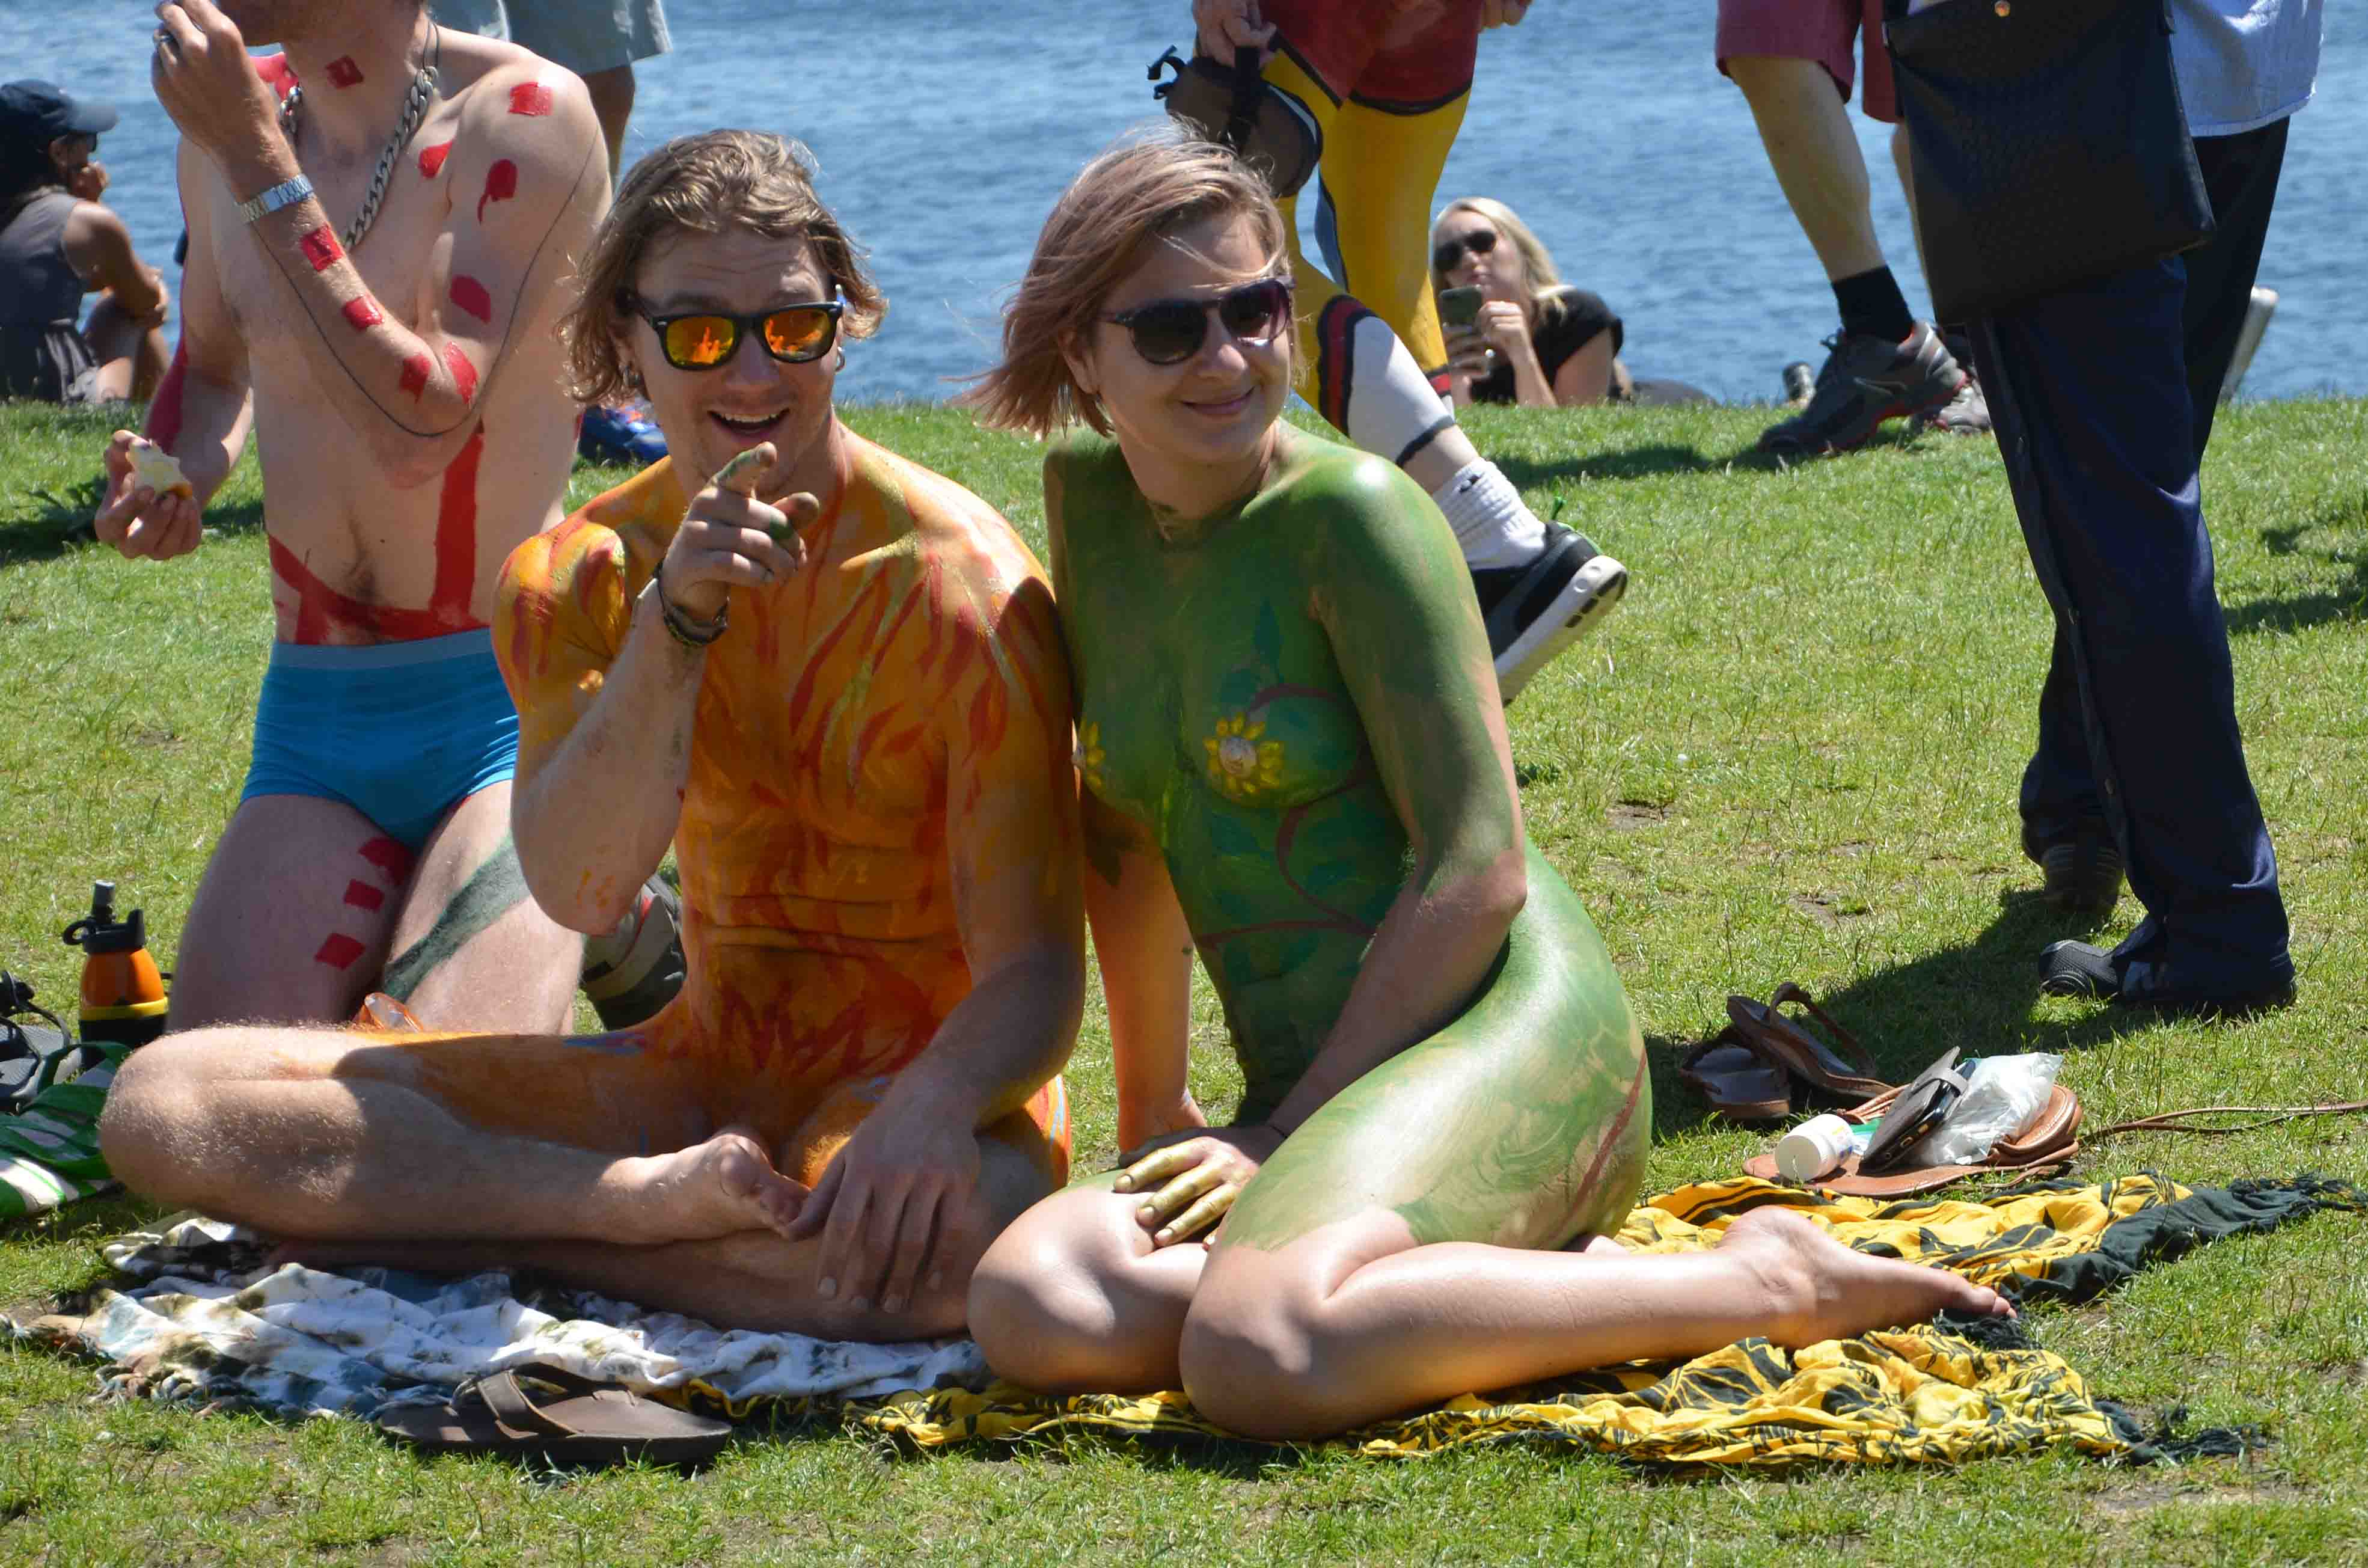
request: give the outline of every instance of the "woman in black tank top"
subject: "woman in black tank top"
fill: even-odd
[[[0,394],[64,403],[102,402],[150,395],[165,367],[162,325],[169,301],[160,275],[139,261],[120,218],[96,200],[107,185],[107,172],[94,158],[99,134],[117,119],[113,108],[72,97],[47,83],[25,80],[0,86]],[[82,297],[94,291],[100,295],[85,324],[81,318]]]

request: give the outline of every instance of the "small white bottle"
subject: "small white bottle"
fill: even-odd
[[[1788,1181],[1806,1183],[1832,1171],[1853,1148],[1851,1125],[1839,1115],[1827,1113],[1817,1116],[1783,1134],[1775,1147],[1774,1157],[1779,1173]]]

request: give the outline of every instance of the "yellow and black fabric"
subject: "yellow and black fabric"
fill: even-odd
[[[268,1242],[198,1218],[107,1244],[115,1277],[22,1328],[0,1318],[0,1333],[94,1358],[107,1391],[214,1407],[370,1416],[426,1393],[440,1398],[459,1373],[541,1360],[690,1407],[744,1417],[807,1415],[897,1436],[921,1449],[1087,1430],[1203,1445],[1241,1442],[1199,1416],[1182,1393],[1044,1399],[1007,1384],[970,1392],[982,1363],[968,1341],[882,1346],[736,1332],[541,1285],[519,1293],[503,1273],[436,1282],[361,1267],[347,1275],[269,1264]],[[2247,1433],[2149,1434],[2014,1320],[1983,1318],[1861,1335],[1793,1350],[1749,1339],[1681,1363],[1635,1364],[1449,1403],[1334,1440],[1370,1456],[1411,1457],[1493,1441],[1524,1441],[1670,1465],[1943,1462],[2059,1448],[2130,1461],[2239,1451]],[[2226,1234],[2267,1230],[2323,1210],[2368,1210],[2359,1188],[2309,1177],[2191,1189],[2144,1175],[2101,1185],[2037,1184],[1972,1199],[1829,1199],[1751,1179],[1697,1184],[1649,1200],[1629,1217],[1621,1240],[1642,1252],[1680,1252],[1710,1247],[1739,1215],[1772,1204],[1793,1209],[1853,1247],[1949,1268],[2028,1301],[2086,1301],[2145,1267]]]
[[[1337,1438],[1368,1456],[1409,1457],[1503,1439],[1565,1445],[1666,1464],[1774,1465],[1809,1460],[1952,1463],[2056,1447],[2135,1461],[2238,1450],[2247,1436],[2226,1431],[2149,1436],[2128,1411],[2096,1395],[2080,1374],[2011,1320],[1947,1318],[1916,1329],[1879,1332],[1790,1351],[1755,1338],[1679,1364],[1635,1364],[1486,1397],[1472,1396]],[[2268,1230],[2322,1210],[2368,1210],[2368,1196],[2350,1185],[2308,1177],[2190,1189],[2148,1174],[2098,1185],[2043,1182],[1976,1198],[1830,1199],[1748,1178],[1688,1186],[1634,1210],[1620,1239],[1644,1253],[1707,1248],[1738,1215],[1770,1204],[1791,1208],[1858,1249],[1948,1268],[2025,1301],[2086,1301],[2142,1268],[2226,1234]],[[859,1422],[926,1449],[1088,1428],[1144,1437],[1235,1438],[1201,1418],[1181,1392],[1046,1399],[1001,1383],[980,1394],[958,1389],[901,1394],[860,1410]]]

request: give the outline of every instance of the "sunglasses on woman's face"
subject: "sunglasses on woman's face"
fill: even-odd
[[[1152,366],[1174,366],[1198,354],[1206,340],[1209,321],[1212,315],[1235,340],[1264,344],[1287,328],[1292,315],[1292,286],[1285,278],[1267,278],[1238,288],[1216,299],[1179,299],[1156,301],[1101,318],[1128,328],[1135,352]]]
[[[843,306],[838,301],[792,304],[748,316],[710,312],[661,315],[647,313],[637,301],[627,301],[626,310],[648,322],[656,334],[665,360],[678,370],[706,370],[727,364],[737,352],[744,334],[753,333],[770,358],[784,363],[805,363],[820,358],[833,347]]]
[[[1492,229],[1481,228],[1440,242],[1435,248],[1432,256],[1434,270],[1442,275],[1452,271],[1459,263],[1466,252],[1475,256],[1486,255],[1493,251],[1500,236]]]

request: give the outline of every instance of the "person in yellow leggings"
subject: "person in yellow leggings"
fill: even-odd
[[[1278,188],[1298,307],[1294,389],[1359,448],[1391,460],[1429,493],[1454,532],[1483,610],[1501,699],[1508,702],[1544,666],[1616,606],[1627,584],[1627,569],[1577,530],[1541,521],[1497,467],[1480,457],[1445,402],[1447,356],[1428,275],[1429,205],[1469,101],[1481,31],[1522,18],[1529,0],[1193,0],[1199,55],[1230,66],[1243,49],[1259,51],[1263,82],[1314,134],[1319,176],[1315,226],[1325,265],[1305,256],[1299,236],[1297,187]],[[1237,147],[1258,164],[1263,149]]]
[[[723,131],[669,142],[638,165],[579,265],[583,294],[564,325],[579,392],[645,391],[674,454],[512,551],[498,588],[493,643],[519,714],[517,861],[549,916],[578,930],[608,929],[672,844],[681,871],[687,971],[681,994],[647,1024],[591,1037],[221,1028],[149,1044],[115,1083],[100,1132],[110,1168],[138,1192],[262,1229],[307,1262],[381,1261],[439,1268],[516,1267],[727,1326],[885,1340],[957,1333],[972,1267],[996,1232],[1064,1180],[1068,1138],[1058,1077],[1083,1007],[1083,914],[1069,673],[1045,574],[1005,521],[979,497],[847,430],[831,403],[840,336],[867,335],[885,304],[791,146],[772,135]]]
[[[1303,254],[1297,220],[1299,192],[1281,199],[1302,315],[1300,367],[1293,390],[1321,408],[1338,398],[1323,384],[1323,353],[1313,328],[1337,298],[1351,295],[1383,319],[1443,394],[1447,355],[1425,265],[1429,201],[1464,119],[1479,29],[1477,5],[1449,5],[1437,23],[1410,32],[1404,42],[1356,24],[1391,6],[1320,6],[1303,0],[1270,0],[1266,9],[1278,32],[1261,73],[1269,84],[1304,105],[1317,129],[1321,153],[1315,228],[1328,274]],[[1304,17],[1304,49],[1281,28],[1287,18],[1297,31]],[[1431,8],[1416,6],[1410,14],[1419,23]]]

